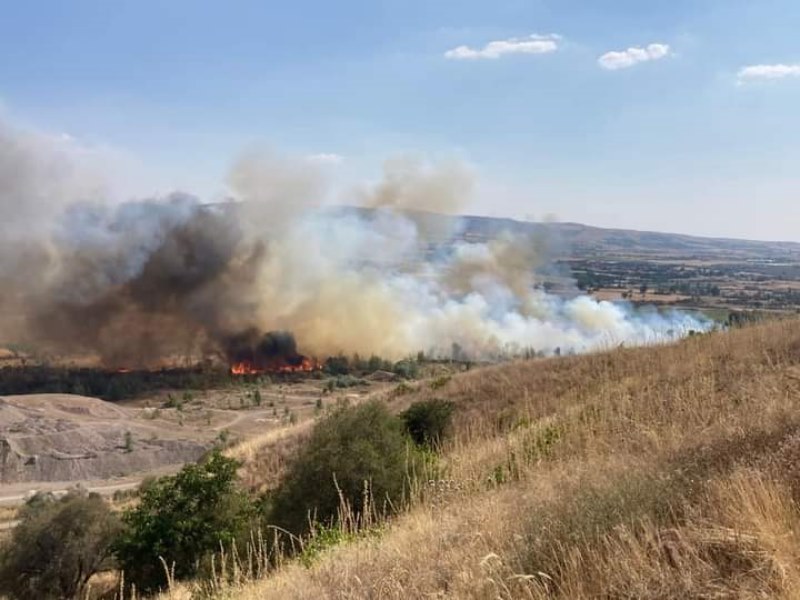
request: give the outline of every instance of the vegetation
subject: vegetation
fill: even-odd
[[[111,554],[111,546],[119,531],[120,523],[100,496],[75,490],[58,500],[51,495],[38,495],[33,497],[19,513],[20,521],[3,547],[0,556],[0,593],[11,599],[34,600],[81,598],[90,578],[106,565]]]
[[[238,487],[237,461],[214,452],[207,462],[151,484],[123,519],[127,527],[116,546],[127,579],[147,589],[169,584],[171,597],[237,599],[364,597],[414,597],[574,599],[607,598],[800,598],[800,319],[757,323],[688,338],[676,344],[505,364],[462,372],[445,381],[433,378],[388,394],[386,399],[349,407],[341,405],[324,414],[311,429],[300,426],[269,435],[260,447],[249,441],[226,449],[228,455],[249,461],[243,470],[249,489],[271,490],[256,504]],[[267,523],[304,537],[292,547],[250,537],[251,527]],[[436,448],[438,477],[428,479],[422,465],[428,447]],[[159,555],[165,562],[183,582],[168,582]],[[271,475],[265,471],[264,456],[281,463]]]
[[[389,413],[382,403],[372,402],[355,407],[340,406],[317,424],[307,445],[299,453],[282,483],[261,502],[255,502],[237,486],[237,470],[240,463],[216,450],[201,464],[188,466],[175,476],[150,481],[142,488],[139,503],[123,515],[124,528],[114,546],[126,582],[141,592],[153,591],[171,584],[172,580],[214,577],[213,556],[218,550],[248,542],[263,519],[297,535],[309,535],[300,559],[307,562],[336,540],[350,539],[365,522],[394,513],[402,504],[412,479],[408,468],[416,466],[417,456],[404,432],[401,420]],[[342,522],[346,517],[349,533],[343,534]],[[285,408],[289,420],[294,423],[295,415]],[[226,441],[224,429],[219,438],[223,445]]]
[[[171,391],[164,407],[180,409],[196,400],[192,390],[205,390],[233,385],[271,385],[271,378],[265,375],[231,375],[227,369],[202,367],[153,370],[110,370],[98,368],[78,368],[43,365],[0,366],[0,395],[47,393],[62,393],[86,395],[112,401],[119,401],[138,397],[157,391],[182,390],[179,396]],[[343,388],[364,383],[363,376],[381,370],[392,372],[403,378],[412,379],[419,376],[419,360],[407,359],[394,363],[376,356],[364,360],[357,355],[351,357],[340,355],[328,358],[323,364],[323,372],[336,378],[334,387]],[[256,406],[260,406],[262,399],[261,391],[257,388],[246,393]],[[314,375],[288,373],[274,376],[290,380]]]
[[[404,379],[414,379],[418,377],[419,370],[417,361],[408,359],[395,363],[393,367],[393,372]]]
[[[434,449],[439,448],[449,431],[453,412],[455,407],[453,402],[437,399],[432,399],[414,403],[400,415],[410,436],[416,444]]]
[[[129,453],[133,451],[133,437],[130,431],[126,431],[124,438],[124,450]]]
[[[358,378],[351,375],[339,375],[328,380],[326,384],[326,391],[331,392],[337,389],[345,389],[358,386],[368,385],[370,383],[364,379]]]
[[[419,353],[416,358],[408,358],[394,363],[374,355],[368,359],[363,359],[357,354],[351,357],[340,355],[330,357],[324,362],[323,370],[326,374],[339,377],[362,375],[379,371],[391,372],[405,379],[413,379],[419,376],[419,365],[424,359],[424,353]]]
[[[410,475],[415,467],[416,453],[409,446],[401,421],[387,410],[384,404],[375,401],[352,407],[338,407],[320,421],[290,467],[282,484],[275,494],[269,521],[297,535],[308,532],[312,521],[318,521],[324,526],[335,524],[341,517],[341,509],[345,503],[349,513],[358,519],[394,512],[401,506],[409,490]]]
[[[239,463],[214,450],[204,463],[187,466],[175,476],[162,478],[151,483],[142,492],[139,504],[125,512],[123,519],[126,528],[116,543],[115,548],[126,581],[135,585],[139,591],[153,590],[167,584],[165,565],[180,579],[196,576],[203,571],[205,559],[223,546],[229,546],[238,539],[246,540],[253,525],[254,509],[248,497],[237,489],[236,471]]]
[[[323,535],[313,561],[287,563],[261,581],[241,581],[219,589],[222,598],[418,597],[582,599],[597,598],[795,598],[800,596],[800,468],[800,321],[777,321],[694,337],[672,345],[518,363],[463,372],[437,391],[423,385],[390,401],[401,407],[438,398],[455,403],[450,441],[441,448],[442,479],[430,482],[422,494],[412,496],[409,509],[386,526],[378,540]]]
[[[71,393],[91,396],[113,401],[133,398],[154,391],[172,389],[197,390],[229,384],[232,376],[225,370],[181,369],[168,369],[156,371],[141,370],[118,372],[88,368],[74,368],[43,366],[33,366],[17,367],[8,366],[0,368],[0,395],[43,393]],[[184,399],[191,399],[191,394],[187,391]]]

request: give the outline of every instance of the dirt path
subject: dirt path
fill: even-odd
[[[70,489],[74,489],[74,485],[59,489],[51,489],[49,484],[36,484],[31,489],[24,493],[14,493],[8,496],[6,492],[0,492],[6,495],[0,495],[0,507],[14,507],[23,505],[28,498],[33,494],[37,492],[49,492],[58,497],[62,496],[68,493]],[[112,496],[115,492],[136,489],[141,483],[144,478],[114,484],[93,486],[85,487],[90,492],[97,493],[105,497]],[[0,522],[0,532],[10,531],[18,525],[21,521],[17,519],[8,521]]]
[[[29,497],[37,492],[49,492],[59,496],[67,493],[79,483],[87,491],[97,493],[106,497],[112,496],[115,492],[136,489],[147,477],[173,474],[180,469],[182,465],[172,465],[151,472],[134,475],[117,480],[104,480],[84,482],[36,482],[7,485],[0,485],[0,507],[17,506],[23,504]]]

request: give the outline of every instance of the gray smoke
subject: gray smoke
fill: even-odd
[[[339,210],[329,207],[324,173],[312,161],[251,152],[234,165],[229,181],[238,202],[206,207],[186,193],[114,204],[99,199],[103,186],[68,143],[0,127],[6,149],[0,149],[0,213],[3,236],[0,240],[0,341],[24,340],[62,355],[91,354],[106,365],[155,366],[181,357],[230,359],[241,353],[257,353],[270,331],[291,331],[305,354],[324,356],[341,352],[399,358],[419,350],[448,355],[454,346],[470,357],[494,357],[531,348],[547,353],[563,350],[585,351],[621,343],[651,343],[709,326],[685,314],[636,313],[624,306],[580,296],[565,298],[545,292],[534,274],[546,259],[538,238],[508,234],[482,244],[459,240],[457,221],[425,212],[425,208],[455,213],[474,187],[472,170],[454,163],[430,164],[410,158],[388,163],[382,182],[353,191],[352,202],[365,209]],[[299,356],[292,337],[292,356]]]

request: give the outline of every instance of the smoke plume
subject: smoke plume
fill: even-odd
[[[234,165],[229,180],[236,201],[210,206],[185,193],[112,204],[102,200],[102,187],[70,149],[49,139],[0,126],[0,342],[25,341],[62,355],[91,354],[106,365],[155,366],[183,357],[256,362],[278,356],[291,363],[301,359],[295,340],[305,354],[323,357],[341,352],[399,358],[421,350],[433,354],[491,358],[531,349],[545,353],[589,350],[622,343],[651,343],[707,326],[688,315],[635,312],[624,305],[596,301],[584,295],[547,293],[535,274],[547,258],[537,237],[508,233],[482,243],[462,239],[458,219],[425,211],[457,213],[473,188],[472,170],[455,163],[429,164],[409,158],[387,163],[382,182],[353,191],[350,209],[330,206],[324,173],[314,161],[251,152]]]

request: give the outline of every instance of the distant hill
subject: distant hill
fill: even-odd
[[[693,259],[721,259],[725,260],[783,262],[800,260],[800,242],[777,242],[705,237],[671,233],[604,228],[570,222],[534,222],[503,218],[468,215],[447,215],[423,211],[409,211],[405,213],[437,233],[447,232],[446,237],[433,236],[433,240],[446,244],[454,238],[477,242],[495,238],[505,232],[527,235],[544,236],[549,247],[561,255],[568,255],[575,258],[602,257]],[[359,207],[340,206],[329,209],[334,213],[357,214],[370,219],[374,215],[375,209]]]
[[[606,254],[664,256],[688,258],[708,258],[717,257],[782,261],[800,259],[800,243],[755,241],[724,238],[709,238],[679,234],[594,227],[577,223],[538,223],[499,218],[472,216],[463,216],[463,237],[473,239],[494,237],[504,231],[547,235],[553,243],[564,247],[574,254],[599,253]]]

